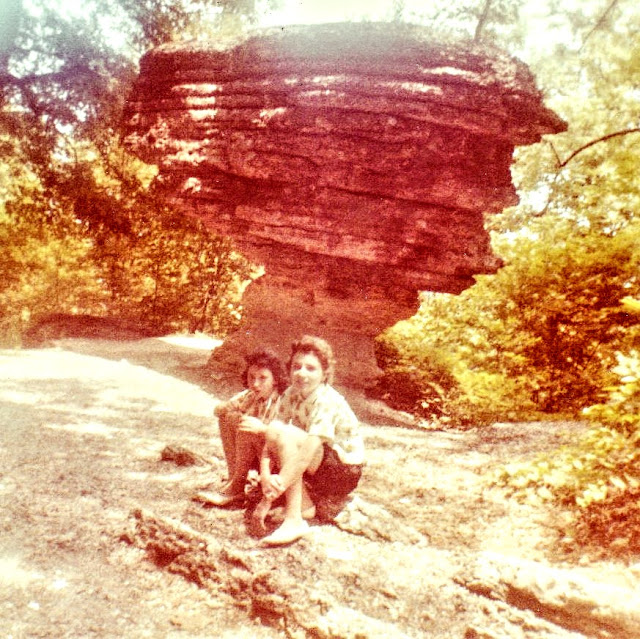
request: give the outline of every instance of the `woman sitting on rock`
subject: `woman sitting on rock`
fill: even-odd
[[[331,347],[327,342],[317,337],[306,336],[292,344],[288,368],[290,376],[290,385],[281,398],[278,416],[266,429],[265,444],[260,463],[260,480],[263,496],[252,515],[253,532],[266,533],[264,521],[274,501],[281,495],[285,495],[284,520],[278,528],[262,541],[268,545],[279,545],[291,543],[306,534],[309,528],[306,520],[315,517],[317,508],[325,519],[335,516],[360,481],[364,456],[364,446],[359,430],[359,421],[343,396],[332,387],[335,362]],[[241,424],[245,427],[256,421],[250,417],[242,417]]]
[[[220,434],[228,470],[228,482],[217,492],[201,491],[196,496],[198,501],[217,506],[225,506],[245,498],[244,490],[248,472],[253,468],[257,468],[257,463],[264,445],[264,436],[267,426],[277,414],[281,395],[287,385],[287,376],[282,363],[276,354],[266,348],[257,348],[245,358],[246,364],[242,379],[246,389],[216,407],[214,413],[218,418]],[[254,420],[244,423],[241,419],[249,415]]]

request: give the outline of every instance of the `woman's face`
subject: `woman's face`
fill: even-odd
[[[267,399],[272,393],[274,389],[275,383],[272,371],[269,368],[256,366],[250,366],[247,372],[247,384],[248,388],[264,399]]]
[[[290,369],[291,384],[295,390],[305,397],[309,396],[324,380],[324,372],[321,363],[315,354],[299,352],[292,357]]]

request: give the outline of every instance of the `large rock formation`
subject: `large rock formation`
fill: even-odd
[[[435,43],[422,27],[395,24],[351,23],[281,28],[265,31],[232,46],[199,43],[164,46],[147,53],[125,115],[126,144],[142,159],[159,165],[158,183],[174,206],[205,221],[212,230],[232,237],[243,254],[265,267],[266,274],[250,285],[243,299],[245,314],[242,327],[215,354],[218,367],[238,366],[237,358],[257,343],[266,342],[285,352],[291,339],[305,332],[323,335],[332,342],[342,363],[338,377],[344,383],[366,383],[375,370],[371,339],[385,328],[416,312],[419,290],[458,292],[472,284],[474,274],[494,272],[499,265],[491,251],[482,216],[517,202],[509,171],[514,147],[538,142],[543,134],[561,131],[566,125],[544,105],[527,66],[499,51]]]

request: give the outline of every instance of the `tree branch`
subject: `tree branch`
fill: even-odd
[[[552,150],[555,156],[557,165],[560,166],[561,164],[561,160],[557,150],[554,145],[550,140],[548,143]]]
[[[40,74],[33,74],[19,77],[8,73],[0,73],[0,86],[6,86],[13,85],[23,90],[28,87],[37,82],[58,82],[76,78],[79,74],[90,75],[99,75],[86,64],[74,64],[69,66],[64,67],[58,71]]]
[[[558,162],[558,168],[562,168],[565,166],[580,153],[598,143],[607,141],[613,138],[623,136],[634,133],[640,133],[640,127],[636,127],[634,128],[626,129],[614,132],[593,140],[575,150],[562,162]]]
[[[475,42],[479,42],[481,38],[484,28],[488,20],[489,14],[491,8],[492,0],[485,0],[485,2],[483,10],[476,27],[473,40]]]
[[[592,28],[587,34],[584,38],[579,50],[580,51],[583,49],[591,35],[601,27],[610,13],[615,7],[617,5],[619,0],[612,0],[608,6]]]

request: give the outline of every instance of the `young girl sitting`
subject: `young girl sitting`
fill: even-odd
[[[195,496],[199,501],[216,506],[225,506],[244,498],[244,489],[248,471],[255,466],[264,444],[264,434],[267,426],[277,414],[281,394],[287,386],[286,372],[276,353],[260,347],[245,357],[246,365],[242,378],[245,389],[227,401],[220,403],[213,412],[218,418],[220,434],[228,470],[228,481],[219,491],[202,491]],[[252,417],[254,421],[242,427],[241,422],[243,417]]]

